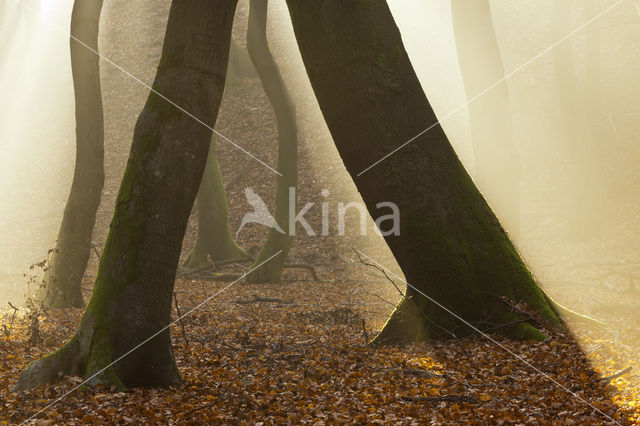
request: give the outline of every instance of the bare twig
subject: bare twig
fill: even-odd
[[[365,346],[368,345],[369,341],[369,335],[367,330],[366,327],[365,319],[363,317],[362,322],[362,327],[363,335]]]
[[[96,255],[97,257],[97,259],[99,262],[102,256],[102,255],[97,246],[94,242],[91,242],[91,247],[93,251]]]
[[[181,327],[183,338],[185,342],[186,346],[189,346],[189,342],[187,337],[186,330],[184,324],[182,320],[182,316],[180,311],[176,292],[174,292],[173,295],[174,300],[178,317],[178,321]]]
[[[474,404],[480,403],[480,401],[474,397],[465,395],[442,395],[444,396],[433,397],[411,396],[400,396],[399,398],[404,401],[413,402],[466,402]]]

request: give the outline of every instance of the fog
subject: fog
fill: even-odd
[[[28,273],[30,265],[45,258],[48,249],[54,245],[73,171],[75,135],[73,113],[73,93],[67,36],[50,25],[68,28],[72,1],[45,0],[41,2],[41,18],[13,0],[1,1],[2,37],[0,43],[0,91],[2,98],[0,105],[0,286],[0,304],[5,307],[8,300],[20,304],[26,291],[26,279],[23,274]],[[31,1],[28,5],[37,9],[39,2]]]

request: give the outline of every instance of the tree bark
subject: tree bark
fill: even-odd
[[[545,336],[531,324],[517,321],[521,319],[500,297],[505,297],[514,302],[524,301],[550,323],[559,327],[559,320],[490,208],[466,172],[440,126],[433,128],[364,173],[365,169],[438,121],[415,74],[388,6],[384,0],[330,0],[319,2],[288,0],[293,26],[307,71],[324,116],[339,152],[370,212],[376,212],[376,203],[393,201],[400,209],[400,235],[390,235],[385,238],[411,286],[376,339],[376,343],[394,343],[473,334],[474,330],[419,293],[424,293],[481,330],[514,323],[496,330],[501,334],[520,339],[541,339]]]
[[[264,89],[273,107],[277,118],[278,138],[278,170],[282,176],[278,176],[277,183],[275,219],[284,233],[272,227],[269,233],[265,244],[258,255],[253,266],[258,266],[281,250],[282,254],[260,268],[253,271],[246,277],[246,281],[252,283],[279,282],[281,277],[284,263],[293,241],[293,233],[289,226],[290,215],[296,210],[296,199],[290,200],[290,188],[295,188],[297,183],[297,128],[294,104],[289,95],[277,65],[269,49],[267,37],[267,0],[251,0],[250,7],[247,40],[247,50],[261,80]]]
[[[515,238],[519,232],[520,200],[520,159],[515,145],[510,111],[508,85],[505,81],[485,93],[485,90],[504,78],[504,68],[493,24],[489,0],[452,0],[452,14],[457,53],[467,97],[471,101],[468,106],[470,119],[472,140],[476,166],[475,181],[509,233]]]
[[[168,329],[156,334],[169,325],[174,281],[185,229],[204,170],[212,133],[210,129],[215,123],[224,86],[233,18],[236,0],[174,0],[171,6],[162,55],[153,86],[155,91],[150,94],[136,125],[130,156],[116,202],[116,207],[90,302],[74,337],[58,351],[29,365],[23,372],[16,387],[23,390],[53,380],[61,373],[94,377],[88,385],[100,383],[121,389],[127,387],[180,385],[181,381],[173,356]],[[209,126],[204,126],[155,93],[158,92]]]
[[[198,233],[195,245],[183,264],[184,267],[195,269],[204,268],[209,262],[209,258],[215,262],[233,259],[247,258],[247,255],[234,241],[229,228],[227,199],[224,185],[216,157],[216,139],[214,134],[211,144],[204,173],[197,197],[198,225]]]
[[[73,182],[64,213],[55,248],[49,255],[47,268],[43,277],[43,300],[47,306],[55,308],[82,307],[84,303],[81,291],[81,284],[90,255],[92,234],[104,184],[104,125],[99,63],[99,56],[86,47],[98,51],[99,23],[103,0],[89,1],[75,0],[71,18],[70,52],[75,96],[76,139],[76,158]]]

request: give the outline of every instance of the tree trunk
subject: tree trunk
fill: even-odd
[[[466,172],[440,126],[433,128],[364,173],[360,173],[433,124],[437,119],[419,83],[403,45],[399,31],[384,0],[330,0],[319,2],[288,0],[293,26],[310,80],[335,143],[346,166],[371,213],[376,212],[376,203],[393,201],[400,210],[400,235],[385,236],[387,242],[410,284],[481,330],[496,329],[499,333],[519,339],[544,339],[543,334],[531,324],[524,322],[508,325],[521,319],[500,297],[505,297],[514,302],[524,301],[553,325],[559,326],[559,320],[490,208]],[[375,341],[379,343],[394,343],[473,334],[473,330],[409,286],[405,295]]]
[[[261,264],[281,250],[282,254],[260,268],[255,270],[246,277],[246,281],[251,283],[280,282],[283,266],[292,243],[295,230],[289,229],[289,219],[291,214],[295,216],[296,204],[295,199],[290,200],[290,188],[295,188],[297,183],[297,129],[294,105],[288,93],[277,65],[269,49],[267,38],[267,0],[251,0],[250,7],[247,40],[247,50],[261,80],[264,89],[276,113],[279,143],[278,148],[278,170],[282,175],[277,178],[277,184],[275,220],[285,233],[283,233],[273,227],[270,231],[265,244],[255,260],[254,267]]]
[[[581,240],[597,231],[603,204],[602,195],[601,180],[596,172],[598,155],[596,151],[597,135],[593,124],[597,121],[594,113],[597,109],[599,96],[600,38],[597,23],[593,23],[586,28],[587,44],[584,90],[581,91],[578,83],[580,79],[576,72],[577,67],[571,39],[564,41],[553,49],[553,56],[564,137],[565,156],[568,160],[567,185],[562,197],[566,200],[566,230],[569,237],[576,240]],[[556,2],[552,24],[552,32],[557,39],[564,37],[572,28],[572,9],[577,3],[570,1]],[[587,20],[595,15],[593,2],[586,2]]]
[[[212,131],[152,91],[136,125],[130,156],[116,202],[116,207],[90,302],[76,333],[69,343],[53,354],[29,365],[22,374],[16,388],[23,389],[54,380],[60,373],[93,376],[89,384],[101,383],[121,389],[126,387],[179,385],[181,381],[173,356],[168,329],[158,332],[169,325],[175,275],[187,222],[201,181],[211,139]],[[210,127],[215,123],[224,85],[233,18],[236,0],[174,0],[171,6],[162,55],[153,86],[154,90],[171,100]]]
[[[47,306],[56,308],[79,307],[84,305],[81,289],[81,284],[91,252],[91,240],[104,182],[104,128],[102,98],[100,81],[99,56],[81,44],[78,40],[97,51],[98,43],[99,23],[103,0],[91,1],[75,0],[73,8],[71,22],[70,51],[75,97],[76,139],[76,159],[73,182],[64,213],[55,248],[50,254],[48,260],[48,267],[43,276],[43,300]]]
[[[216,139],[214,134],[208,154],[206,166],[197,197],[198,223],[198,234],[196,244],[183,264],[184,267],[196,269],[204,267],[209,264],[209,257],[213,261],[220,261],[245,258],[248,256],[234,241],[229,228],[227,199],[224,185],[216,157]]]
[[[452,0],[452,9],[453,25],[459,62],[468,100],[475,99],[468,105],[476,169],[476,183],[498,215],[505,227],[514,238],[519,232],[520,201],[520,160],[515,144],[510,112],[508,87],[505,81],[485,93],[485,90],[504,78],[504,69],[493,25],[489,0]]]

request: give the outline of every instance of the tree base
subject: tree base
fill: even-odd
[[[411,300],[403,298],[397,306],[377,336],[372,340],[371,345],[393,345],[417,342],[422,342],[445,338],[457,338],[464,337],[477,333],[475,329],[461,322],[440,307],[431,306],[430,310],[420,308]],[[473,326],[483,332],[499,334],[517,340],[531,340],[542,341],[547,339],[546,335],[531,324],[522,320],[512,313],[504,312],[501,316],[500,325],[488,327]],[[496,309],[501,308],[497,304]]]
[[[80,331],[70,341],[57,351],[45,357],[30,363],[23,371],[13,391],[21,391],[30,389],[40,385],[55,382],[65,376],[84,376],[88,381],[82,385],[91,388],[101,385],[114,391],[126,391],[127,385],[134,386],[144,386],[145,383],[140,384],[140,378],[135,373],[135,369],[129,368],[121,369],[118,363],[114,364],[113,346],[106,335],[101,336],[102,332],[98,329],[93,335],[84,335]],[[163,368],[150,380],[146,378],[148,386],[163,387],[180,386],[183,382],[174,363]],[[158,356],[164,361],[167,357]]]

